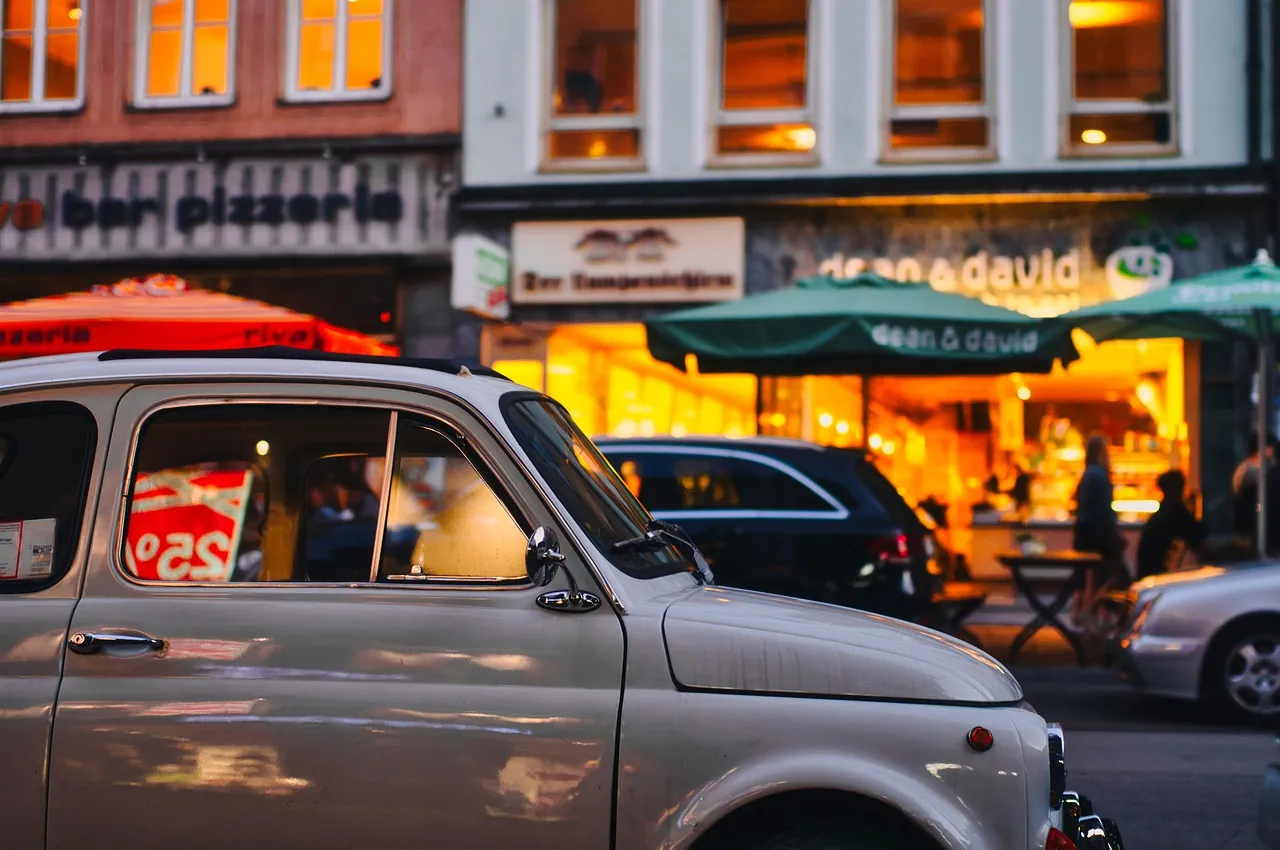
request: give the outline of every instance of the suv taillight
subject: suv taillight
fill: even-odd
[[[871,544],[871,552],[879,561],[896,561],[908,559],[910,555],[910,549],[908,537],[904,534],[874,539]]]

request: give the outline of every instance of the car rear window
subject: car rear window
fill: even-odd
[[[903,525],[904,530],[917,531],[925,530],[917,514],[894,484],[871,462],[860,452],[845,452],[847,460],[858,479],[894,521]]]

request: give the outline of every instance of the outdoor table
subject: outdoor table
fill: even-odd
[[[1076,593],[1084,590],[1089,571],[1102,569],[1104,563],[1100,555],[1071,550],[1053,551],[1036,554],[1026,554],[1017,550],[1008,550],[997,555],[997,560],[1010,571],[1016,590],[1027,602],[1036,614],[1014,639],[1010,651],[1009,659],[1012,664],[1023,646],[1039,631],[1047,627],[1056,629],[1072,648],[1080,665],[1086,664],[1084,646],[1077,634],[1058,618]],[[1069,571],[1069,577],[1059,586],[1056,596],[1046,606],[1035,593],[1036,579],[1029,576],[1028,571],[1051,570]]]

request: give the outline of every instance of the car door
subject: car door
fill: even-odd
[[[45,845],[46,771],[52,717],[60,679],[63,649],[82,574],[84,509],[98,483],[104,442],[120,389],[83,389],[71,394],[49,391],[6,395],[0,399],[0,789],[0,814],[6,850],[43,850]]]
[[[608,846],[623,653],[621,622],[608,606],[580,615],[539,609],[522,565],[526,537],[535,525],[556,526],[551,513],[503,448],[458,405],[414,393],[284,385],[230,385],[193,391],[162,387],[135,389],[121,400],[83,598],[75,613],[52,740],[48,850],[125,846],[143,850],[279,846],[324,850],[362,846],[431,848]],[[567,567],[586,589],[594,582],[575,552],[567,552]]]

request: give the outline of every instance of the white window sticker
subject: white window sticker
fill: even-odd
[[[52,572],[56,527],[56,519],[50,518],[0,524],[0,580],[26,580],[49,578]]]

